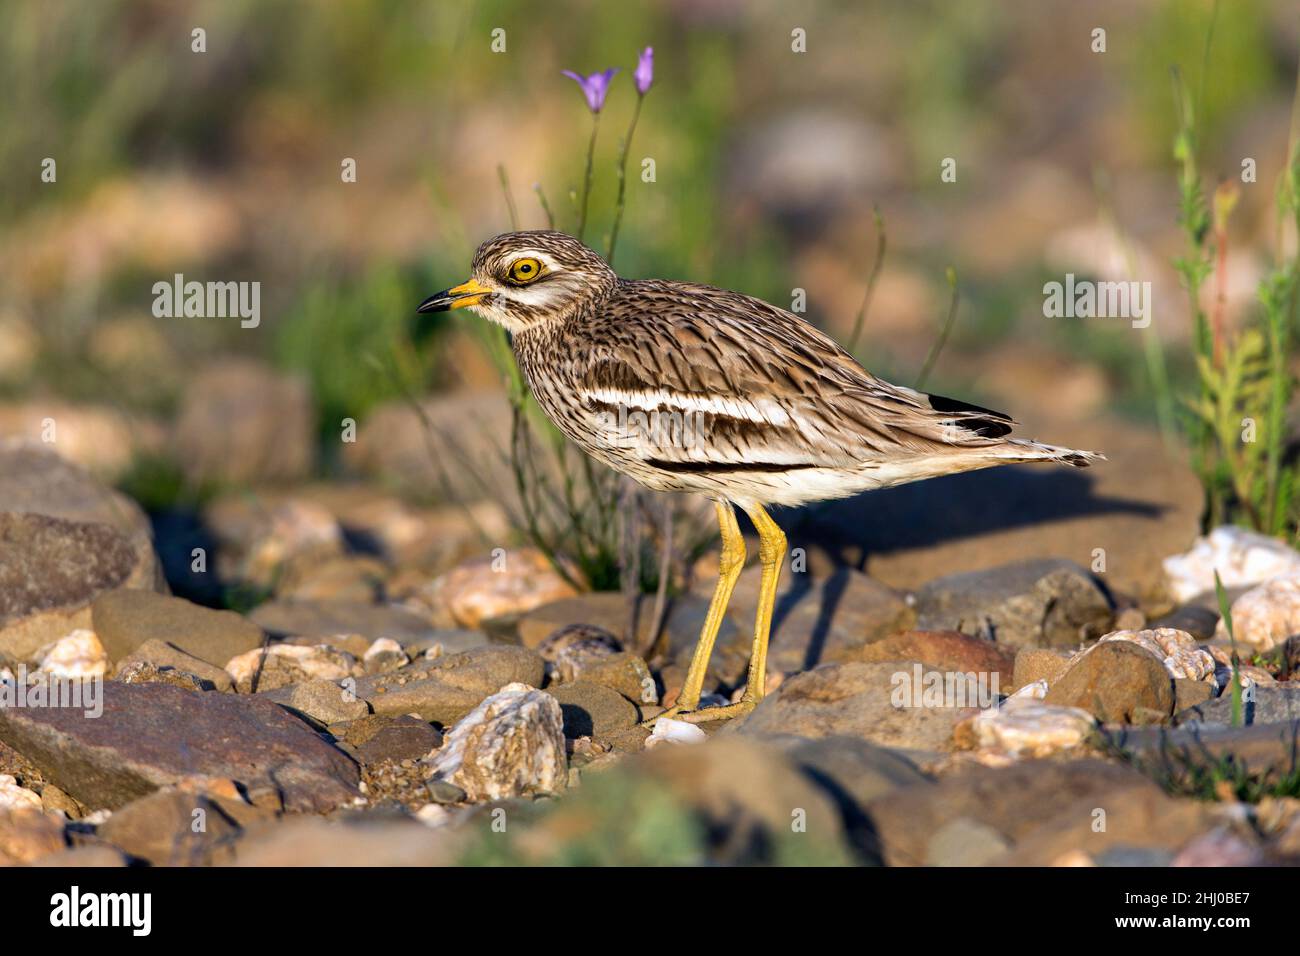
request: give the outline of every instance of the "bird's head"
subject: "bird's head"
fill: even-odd
[[[474,255],[470,280],[427,298],[416,311],[426,313],[468,307],[513,333],[568,316],[612,291],[617,282],[617,276],[601,257],[574,238],[556,231],[536,230],[502,234],[483,243]]]

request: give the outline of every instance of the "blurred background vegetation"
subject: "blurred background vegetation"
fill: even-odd
[[[0,222],[0,433],[26,431],[50,403],[114,423],[85,428],[83,458],[156,509],[243,478],[196,472],[177,450],[177,428],[204,428],[196,383],[211,366],[242,356],[306,383],[310,406],[310,464],[285,473],[295,481],[361,475],[433,503],[455,495],[455,481],[404,479],[394,432],[367,426],[426,395],[504,395],[504,384],[484,331],[462,312],[416,334],[412,309],[428,293],[463,280],[475,245],[510,226],[497,168],[504,165],[524,227],[546,224],[533,184],[542,186],[562,228],[572,228],[590,120],[576,87],[559,72],[619,66],[597,144],[591,243],[602,249],[613,201],[618,143],[635,102],[630,75],[642,46],[655,47],[656,77],[633,144],[618,263],[622,275],[686,278],[745,291],[784,306],[806,289],[808,319],[847,341],[876,253],[875,206],[885,221],[889,247],[857,353],[873,372],[912,383],[948,311],[947,267],[960,276],[961,310],[927,387],[1008,409],[1031,424],[1115,414],[1155,424],[1158,410],[1142,335],[1123,319],[1044,319],[1043,283],[1065,276],[1152,281],[1154,332],[1175,388],[1194,387],[1193,327],[1173,259],[1185,253],[1173,143],[1180,124],[1169,72],[1176,63],[1198,97],[1198,161],[1208,189],[1253,157],[1259,183],[1241,186],[1225,268],[1228,324],[1244,324],[1256,309],[1256,287],[1282,248],[1295,246],[1274,205],[1274,185],[1286,166],[1300,22],[1291,0],[1234,0],[1219,9],[1208,57],[1205,43],[1213,5],[1202,0],[885,3],[676,0],[629,2],[198,0],[20,1],[0,5]],[[189,279],[260,281],[263,319],[256,330],[224,318],[153,318],[151,285],[178,273]],[[362,423],[355,449],[339,439],[345,418]],[[957,182],[940,182],[941,161],[956,158]],[[57,160],[57,183],[40,181],[45,157]],[[807,53],[791,52],[793,28],[806,30]],[[637,176],[643,157],[655,159],[656,182]],[[356,159],[357,182],[341,181],[343,159]],[[206,30],[206,53],[191,51],[193,29]],[[493,29],[506,30],[506,52],[492,52]],[[1094,28],[1106,29],[1106,52],[1093,52]]]

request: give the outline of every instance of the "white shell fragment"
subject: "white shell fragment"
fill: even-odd
[[[656,720],[652,733],[645,741],[645,750],[665,743],[684,744],[698,743],[707,739],[706,733],[699,727],[692,723],[662,717]]]
[[[1214,591],[1216,569],[1226,588],[1250,586],[1284,574],[1300,573],[1300,553],[1271,537],[1234,526],[1220,526],[1205,537],[1199,538],[1187,553],[1166,558],[1163,564],[1170,591],[1176,600],[1184,603],[1200,594]]]
[[[68,680],[75,680],[93,677],[102,677],[108,670],[108,659],[106,651],[95,633],[87,629],[77,629],[48,647],[41,658],[39,669],[52,677]]]
[[[1300,632],[1300,570],[1270,580],[1242,594],[1233,604],[1231,609],[1235,639],[1241,644],[1258,651],[1266,651],[1285,642],[1287,638]],[[1228,635],[1225,624],[1221,619],[1216,630],[1216,637],[1226,639]]]
[[[1211,654],[1199,646],[1197,640],[1190,634],[1177,628],[1161,627],[1152,629],[1116,631],[1102,637],[1094,647],[1106,642],[1117,641],[1131,642],[1140,646],[1162,661],[1171,677],[1213,682],[1215,673],[1215,659]]]

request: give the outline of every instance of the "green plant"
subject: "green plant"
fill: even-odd
[[[1261,313],[1241,329],[1228,329],[1225,307],[1225,281],[1230,219],[1238,197],[1237,185],[1225,180],[1208,200],[1198,162],[1199,150],[1197,108],[1202,97],[1193,97],[1177,68],[1172,72],[1179,123],[1174,145],[1180,201],[1180,219],[1187,242],[1187,253],[1173,262],[1188,296],[1196,371],[1196,393],[1186,399],[1192,462],[1204,488],[1206,525],[1239,522],[1270,534],[1280,534],[1295,525],[1294,500],[1297,466],[1286,458],[1286,416],[1296,386],[1287,361],[1295,324],[1297,292],[1300,287],[1300,254],[1278,255],[1278,264],[1259,286]],[[1286,164],[1276,195],[1279,220],[1300,226],[1300,150],[1294,128]],[[1202,292],[1210,278],[1218,279],[1211,313],[1202,306]],[[1204,90],[1213,27],[1211,23],[1201,81]],[[1296,102],[1300,107],[1300,79],[1297,75]]]

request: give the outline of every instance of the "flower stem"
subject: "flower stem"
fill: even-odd
[[[626,172],[627,158],[645,95],[638,96],[627,134],[621,146],[618,168],[618,190],[614,216],[605,259],[612,267],[615,248],[625,206]]]
[[[579,218],[576,237],[580,242],[584,236],[587,220],[588,201],[592,182],[594,152],[599,125],[599,113],[593,113],[593,124],[587,152],[583,187],[579,209]]]

